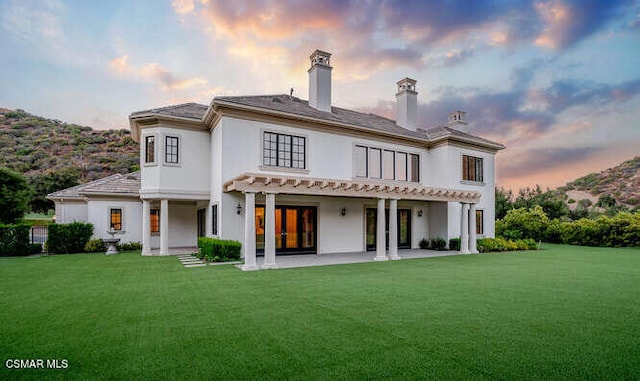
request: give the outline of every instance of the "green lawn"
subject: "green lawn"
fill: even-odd
[[[542,252],[473,255],[245,273],[230,266],[185,269],[174,257],[148,258],[132,252],[109,257],[99,254],[49,256],[41,258],[0,258],[0,379],[70,378],[75,379],[424,379],[640,379],[640,249],[607,249],[548,245]],[[68,369],[5,369],[6,359],[67,359]]]

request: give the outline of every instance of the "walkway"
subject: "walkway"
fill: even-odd
[[[276,261],[278,268],[293,268],[357,263],[374,262],[375,251],[365,252],[339,253],[314,255],[315,254],[297,255],[280,255],[276,257]],[[461,255],[456,251],[439,251],[415,249],[398,250],[399,256],[403,259],[423,258],[449,256],[456,255]],[[264,261],[264,257],[258,257],[257,262],[259,267]],[[242,268],[242,265],[235,265],[239,268]]]
[[[191,254],[178,254],[177,256],[180,261],[186,268],[197,267],[201,267],[206,266],[205,262],[199,259]]]

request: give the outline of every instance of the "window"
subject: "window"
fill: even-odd
[[[395,151],[384,150],[383,155],[383,167],[382,165],[383,173],[383,179],[388,180],[394,180],[395,178],[394,174],[395,166]]]
[[[355,177],[367,177],[367,147],[361,146],[355,146],[354,160],[355,172]]]
[[[158,209],[151,209],[150,212],[150,232],[153,233],[159,233],[160,229],[159,228],[160,223],[159,219],[160,215],[160,210]]]
[[[396,156],[396,176],[397,180],[402,181],[406,181],[407,179],[407,155],[408,154],[399,152]]]
[[[483,182],[483,159],[481,158],[463,155],[462,160],[462,180],[470,181]]]
[[[484,222],[483,217],[484,215],[483,210],[476,210],[476,234],[484,234]]]
[[[369,148],[368,164],[368,173],[369,177],[374,178],[381,178],[381,150],[374,148]]]
[[[119,231],[122,230],[122,209],[119,209],[114,208],[110,209],[110,229],[115,231]]]
[[[305,138],[301,137],[274,133],[269,132],[265,132],[263,138],[263,165],[268,166],[273,166],[291,168],[302,169],[306,169],[305,156]]]
[[[216,204],[212,206],[211,214],[212,220],[212,234],[214,235],[218,235],[218,205]]]
[[[165,145],[165,162],[172,164],[179,164],[179,148],[178,146],[179,138],[174,136],[166,136]]]
[[[415,154],[411,154],[410,157],[409,168],[408,173],[410,177],[409,176],[409,181],[414,182],[419,182],[419,156]]]
[[[154,163],[155,161],[155,136],[146,136],[145,141],[145,163]]]
[[[420,156],[416,154],[409,154],[405,152],[396,152],[398,151],[356,145],[354,148],[354,173],[355,177],[360,177],[389,180],[419,182],[420,180]]]

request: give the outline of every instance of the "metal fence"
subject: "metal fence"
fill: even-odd
[[[47,226],[32,226],[31,228],[30,241],[32,243],[38,243],[42,245],[47,241],[48,235],[48,230]]]

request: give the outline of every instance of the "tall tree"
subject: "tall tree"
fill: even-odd
[[[21,219],[28,210],[32,195],[32,189],[21,175],[6,168],[0,168],[0,223],[10,224],[15,223]]]
[[[47,213],[49,209],[54,209],[54,203],[46,198],[47,194],[78,185],[80,176],[78,169],[74,167],[67,167],[57,170],[50,170],[44,173],[35,175],[29,178],[29,182],[34,190],[34,196],[31,205],[31,211],[38,212]]]

